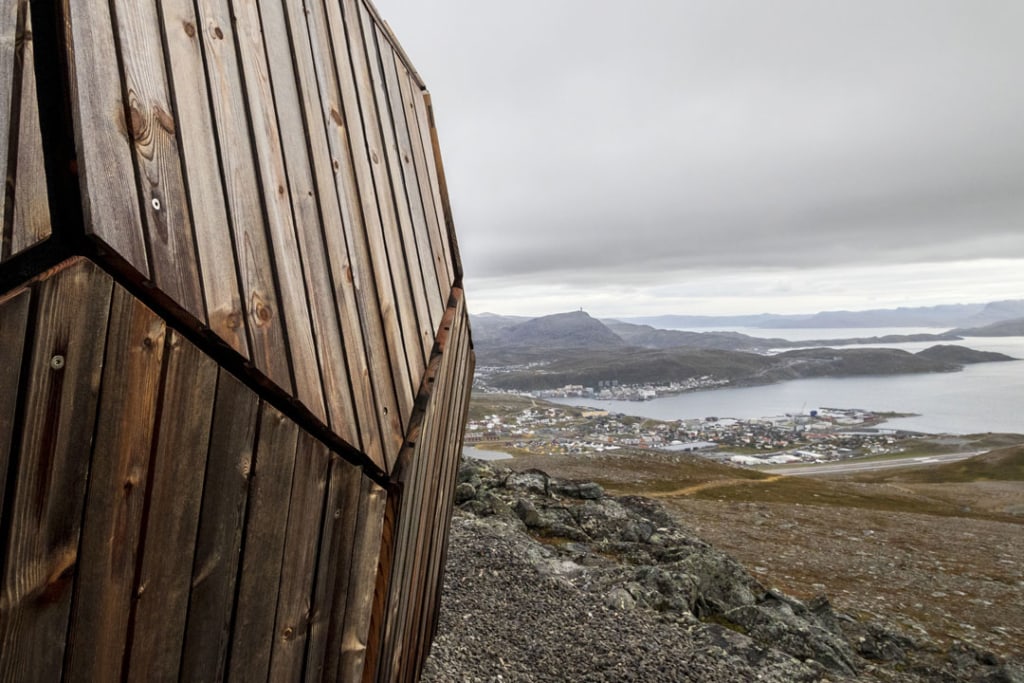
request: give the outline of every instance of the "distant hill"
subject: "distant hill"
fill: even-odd
[[[1002,336],[1024,336],[1024,317],[1002,321],[979,327],[969,328],[964,328],[953,330],[952,333],[963,336],[997,337]]]
[[[757,351],[788,346],[791,342],[781,339],[763,339],[735,332],[698,332],[660,329],[647,325],[627,323],[616,320],[602,320],[603,323],[629,345],[652,349],[663,349],[683,347],[728,350],[744,350]]]
[[[576,311],[530,319],[501,329],[500,346],[515,348],[538,349],[618,349],[627,346],[626,342],[598,320],[582,311]]]
[[[766,314],[747,316],[691,316],[669,315],[649,317],[633,317],[619,318],[624,322],[653,325],[662,328],[695,328],[734,327],[779,328],[931,327],[951,328],[958,327],[975,327],[1024,317],[1024,300],[1007,300],[982,304],[957,304],[926,307],[902,307],[894,309],[878,309],[862,311],[830,311],[807,315],[788,315]]]
[[[980,351],[957,345],[937,345],[921,351],[917,355],[931,360],[958,365],[986,362],[1007,360],[1007,356],[1000,353]]]

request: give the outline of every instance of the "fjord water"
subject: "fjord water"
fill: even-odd
[[[961,372],[907,375],[804,379],[763,386],[719,389],[670,396],[643,402],[581,399],[560,399],[559,403],[592,406],[622,413],[662,420],[714,417],[753,418],[805,412],[824,407],[861,409],[886,412],[915,413],[914,417],[889,419],[882,427],[933,433],[963,434],[993,432],[1024,433],[1024,360],[968,365]],[[736,330],[752,336],[786,338],[795,340],[861,337],[945,331],[897,328],[878,330],[843,329],[839,330],[762,330],[749,328]],[[973,337],[951,343],[985,351],[997,351],[1018,359],[1024,359],[1024,337]],[[933,346],[935,342],[870,345],[914,352]]]

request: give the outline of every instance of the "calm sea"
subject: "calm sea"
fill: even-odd
[[[914,413],[916,417],[892,419],[884,426],[925,432],[964,434],[990,432],[1024,433],[1024,360],[969,365],[962,372],[871,377],[806,379],[759,387],[727,388],[684,394],[644,402],[559,399],[560,403],[604,408],[611,411],[663,420],[715,417],[752,418],[803,412],[826,407]],[[781,330],[732,328],[746,334],[795,340],[861,337],[945,331],[921,328]],[[997,351],[1019,359],[1024,359],[1024,337],[976,338],[953,343],[984,351]],[[915,352],[934,345],[929,343],[875,345]]]

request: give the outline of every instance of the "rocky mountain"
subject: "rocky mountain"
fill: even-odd
[[[835,611],[826,595],[800,601],[755,579],[739,562],[710,546],[653,500],[635,496],[612,497],[597,484],[557,479],[537,470],[517,472],[467,460],[460,469],[438,632],[424,674],[424,680],[591,681],[701,681],[707,683],[760,680],[769,682],[832,681],[1018,681],[1024,674],[1019,662],[1010,662],[965,643],[954,644],[943,657],[935,642],[919,633],[910,634]]]
[[[484,345],[490,340],[492,346],[531,349],[613,349],[626,347],[626,343],[617,335],[601,322],[581,310],[529,319],[497,328],[493,336],[485,338]],[[474,334],[476,329],[474,321]]]

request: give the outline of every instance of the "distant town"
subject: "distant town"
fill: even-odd
[[[534,364],[477,368],[475,373],[474,390],[486,393],[508,393],[535,398],[571,398],[578,397],[605,400],[619,400],[642,401],[694,391],[717,388],[729,385],[730,380],[707,375],[692,377],[679,381],[670,381],[659,383],[627,384],[614,380],[598,381],[596,387],[589,387],[578,384],[570,384],[557,388],[532,391],[519,391],[493,388],[488,380],[495,375],[508,372],[535,369],[545,364],[541,363]]]
[[[537,402],[531,407],[516,411],[495,412],[468,422],[465,440],[467,445],[513,453],[540,455],[605,453],[622,449],[650,449],[662,452],[692,452],[712,459],[746,465],[761,465],[833,461],[848,458],[901,453],[917,434],[879,427],[888,416],[860,409],[829,408],[807,413],[744,420],[717,416],[668,422],[634,417],[602,410],[569,407]]]

